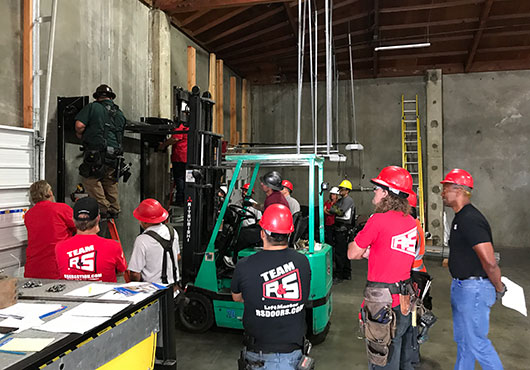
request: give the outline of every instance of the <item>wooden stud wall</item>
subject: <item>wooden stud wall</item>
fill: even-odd
[[[187,87],[188,91],[191,91],[192,89],[196,84],[196,50],[193,46],[188,46],[187,51],[188,66]]]
[[[23,5],[23,128],[33,128],[33,65],[32,61],[33,57],[32,52],[33,52],[32,43],[32,31],[33,15],[32,0],[24,0]]]
[[[223,103],[223,91],[224,87],[223,76],[223,71],[224,65],[223,60],[216,60],[216,82],[217,94],[216,103],[217,107],[216,111],[217,115],[217,133],[224,135],[224,127],[223,120],[224,116]]]
[[[216,91],[216,55],[211,52],[209,62],[209,86],[208,88],[213,100],[217,100]],[[213,105],[212,118],[212,131],[217,133],[217,113],[216,115],[217,104]]]
[[[230,79],[230,145],[238,145],[237,118],[236,104],[237,102],[237,82],[235,76],[231,76]]]

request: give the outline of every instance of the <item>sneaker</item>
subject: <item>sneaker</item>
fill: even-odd
[[[228,256],[224,256],[223,258],[225,265],[231,268],[235,268],[235,265],[232,259],[232,257]]]

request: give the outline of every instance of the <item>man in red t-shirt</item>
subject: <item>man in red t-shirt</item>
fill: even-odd
[[[395,166],[383,168],[378,177],[370,180],[376,185],[372,202],[375,206],[375,211],[368,221],[365,226],[348,246],[348,259],[355,259],[368,258],[368,266],[367,287],[388,289],[388,317],[391,317],[389,310],[391,304],[396,320],[396,330],[394,338],[388,345],[388,358],[385,366],[377,366],[371,361],[369,369],[413,370],[413,355],[411,346],[413,333],[411,316],[407,302],[409,295],[405,292],[404,287],[410,284],[410,273],[415,254],[415,248],[418,235],[415,221],[410,215],[410,206],[406,198],[413,193],[412,186],[412,178],[406,169]],[[370,312],[370,308],[365,307],[362,311],[366,312],[365,325],[369,325],[380,312]],[[367,336],[368,358],[372,360],[370,349],[376,348]],[[369,301],[369,297],[365,294],[365,300]],[[402,305],[400,298],[402,293]]]
[[[116,241],[98,237],[100,216],[98,202],[93,198],[88,197],[78,200],[74,206],[73,214],[77,235],[56,245],[55,252],[57,263],[59,269],[60,279],[71,280],[85,280],[109,282],[117,282],[117,275],[122,275],[127,268],[121,245]]]
[[[25,215],[24,220],[28,235],[28,245],[26,249],[26,261],[24,275],[27,278],[52,279],[60,279],[55,257],[55,247],[57,243],[72,237],[76,230],[72,217],[72,208],[63,203],[55,203],[53,193],[50,184],[43,179],[32,184],[30,188],[30,192],[31,200],[34,205]]]
[[[172,152],[171,157],[173,174],[176,192],[175,203],[179,205],[184,204],[184,194],[185,176],[187,157],[188,133],[178,133],[173,135],[163,143],[160,144],[160,150],[163,150],[172,144]],[[175,131],[187,131],[190,129],[182,124]]]

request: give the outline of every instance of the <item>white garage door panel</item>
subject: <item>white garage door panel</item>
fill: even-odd
[[[33,168],[2,168],[0,165],[0,178],[1,184],[0,189],[9,188],[15,186],[17,187],[22,186],[29,188],[29,187],[33,181]]]
[[[25,188],[21,188],[19,189],[0,189],[0,204],[3,208],[18,207],[29,208],[30,204],[28,200],[29,200],[29,189]]]
[[[4,147],[4,148],[0,147],[0,167],[8,166],[6,167],[21,166],[26,166],[33,162],[33,155],[32,150],[28,149],[18,150],[9,149]]]
[[[0,229],[0,250],[18,245],[21,245],[27,243],[27,233],[26,229],[24,225],[19,225],[15,226],[10,226]]]
[[[23,222],[23,215],[29,207],[29,186],[38,178],[38,168],[34,168],[35,164],[35,135],[33,130],[0,125],[0,269],[4,269],[6,273],[12,273],[25,262],[25,250],[27,243],[27,232]]]

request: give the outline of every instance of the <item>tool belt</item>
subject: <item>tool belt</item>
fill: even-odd
[[[244,334],[244,340],[245,348],[241,352],[238,361],[238,370],[250,370],[264,367],[266,361],[260,360],[255,361],[247,359],[246,352],[248,351],[258,353],[289,353],[298,350],[302,350],[302,355],[297,365],[296,370],[313,370],[315,366],[315,360],[308,356],[312,347],[311,342],[304,337],[303,346],[296,344],[278,344],[279,348],[285,349],[281,351],[264,351],[258,348],[264,347],[255,345],[256,340],[254,337]],[[266,348],[271,348],[271,346],[267,344]]]
[[[303,345],[295,343],[262,343],[258,342],[256,338],[250,335],[244,334],[243,342],[247,350],[251,352],[260,353],[258,352],[267,353],[289,353],[294,351],[303,349]]]
[[[361,332],[365,338],[366,349],[369,362],[378,366],[383,366],[387,365],[390,346],[391,342],[395,335],[396,327],[396,317],[392,307],[392,293],[388,287],[371,286],[367,285],[364,292],[364,305],[361,309],[361,318],[360,325]]]
[[[98,150],[84,149],[83,161],[79,168],[79,174],[86,178],[92,177],[93,178],[102,178],[108,169],[118,169],[123,153],[121,150],[112,147],[108,147],[103,150]]]

